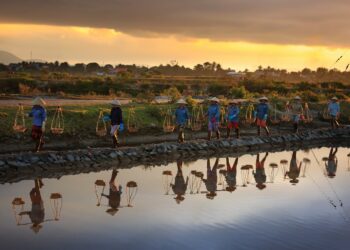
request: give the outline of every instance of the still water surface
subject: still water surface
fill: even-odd
[[[137,167],[129,169],[71,176],[65,176],[58,180],[50,179],[23,181],[19,183],[2,185],[0,189],[0,249],[254,249],[350,249],[350,176],[348,148],[332,148],[323,148],[307,151],[273,153],[267,154],[261,153],[257,162],[257,155],[243,155],[235,162],[236,158],[226,158],[203,160],[188,163],[179,161],[170,165],[159,167]],[[14,198],[18,198],[16,204],[12,205]],[[282,164],[280,160],[287,160],[287,164]]]

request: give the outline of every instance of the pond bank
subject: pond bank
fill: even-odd
[[[183,144],[172,142],[161,143],[134,147],[123,147],[118,149],[106,148],[101,148],[65,151],[46,151],[38,153],[25,152],[0,155],[0,183],[15,182],[26,179],[32,179],[37,177],[48,178],[58,178],[64,175],[71,174],[88,173],[88,172],[105,170],[111,168],[129,168],[139,165],[160,165],[172,162],[181,157],[185,161],[189,161],[212,156],[233,156],[245,153],[267,152],[266,151],[274,152],[297,148],[309,148],[321,146],[338,145],[343,145],[347,146],[350,142],[350,126],[333,130],[329,129],[321,129],[305,131],[298,134],[275,135],[270,137],[248,137],[240,139],[206,141],[202,140],[189,141]]]

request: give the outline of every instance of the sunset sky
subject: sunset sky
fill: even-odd
[[[24,59],[29,59],[31,50],[34,58],[51,61],[58,60],[72,63],[96,61],[102,64],[133,63],[140,65],[151,65],[166,64],[173,60],[190,67],[208,60],[219,62],[224,66],[240,70],[247,68],[254,71],[259,65],[295,70],[307,67],[314,69],[321,66],[343,70],[350,61],[350,56],[347,52],[350,46],[350,20],[348,16],[350,5],[347,0],[302,0],[179,0],[175,1],[165,0],[103,0],[99,1],[79,0],[45,0],[12,0],[0,3],[0,50],[11,52]],[[343,60],[334,65],[335,59],[345,54]]]

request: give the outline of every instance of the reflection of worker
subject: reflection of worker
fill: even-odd
[[[30,191],[30,197],[32,205],[32,207],[31,211],[27,211],[22,213],[23,216],[24,214],[28,215],[32,223],[31,229],[36,233],[38,233],[43,226],[41,225],[44,221],[45,214],[43,201],[41,196],[40,189],[43,185],[43,183],[41,179],[36,179],[34,188]]]
[[[337,167],[338,163],[338,160],[336,159],[336,155],[338,148],[335,148],[333,152],[333,148],[331,148],[328,159],[328,163],[325,162],[326,169],[328,177],[333,178],[336,176]]]
[[[177,195],[175,198],[175,199],[177,203],[178,204],[186,198],[182,197],[185,195],[189,179],[189,177],[186,178],[186,182],[185,180],[182,171],[182,164],[183,164],[182,160],[178,160],[177,163],[177,174],[175,178],[175,183],[173,184],[171,184],[173,192]]]
[[[256,168],[255,173],[253,169],[253,172],[254,178],[257,184],[256,185],[257,188],[261,190],[267,187],[266,186],[264,183],[266,182],[266,177],[264,165],[267,157],[268,156],[268,152],[267,151],[263,159],[260,162],[259,154],[257,154],[256,163]]]
[[[290,166],[289,171],[286,172],[285,176],[287,176],[291,179],[290,182],[291,183],[295,185],[300,181],[297,178],[299,177],[301,168],[302,162],[299,163],[299,165],[298,167],[296,155],[297,152],[295,151],[293,151],[291,160],[290,162]]]
[[[109,201],[108,204],[110,207],[106,212],[112,215],[112,216],[115,215],[118,210],[118,208],[120,205],[122,190],[122,186],[120,185],[117,187],[115,183],[115,179],[118,173],[118,171],[114,169],[112,172],[111,178],[109,183],[110,187],[109,191],[109,195],[102,194],[102,196],[106,197]]]
[[[208,192],[206,196],[209,199],[214,199],[215,195],[216,197],[217,183],[217,170],[219,162],[219,158],[217,158],[215,162],[213,167],[211,168],[210,160],[208,157],[207,162],[207,179],[202,179],[206,186]]]
[[[230,166],[229,158],[227,156],[226,160],[227,170],[225,174],[225,178],[228,186],[226,189],[226,191],[232,192],[235,191],[236,187],[236,174],[237,172],[238,156],[235,160],[232,166]]]

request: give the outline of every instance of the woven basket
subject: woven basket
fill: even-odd
[[[102,130],[97,130],[96,133],[96,135],[102,137],[107,135],[107,131],[104,129],[100,129]]]
[[[163,128],[163,131],[167,133],[172,133],[174,131],[175,127],[176,126],[170,126],[172,125],[168,126],[164,126]]]
[[[64,130],[63,128],[51,128],[51,133],[57,135],[63,134]]]
[[[19,133],[23,133],[26,132],[27,128],[25,126],[21,125],[14,125],[13,128],[14,131]]]

